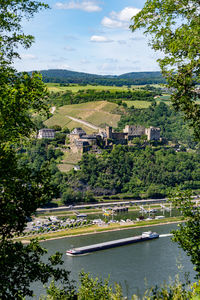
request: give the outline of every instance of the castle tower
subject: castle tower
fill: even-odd
[[[107,138],[113,139],[112,138],[112,127],[110,126],[106,126],[106,130]]]
[[[161,132],[160,128],[156,128],[151,126],[152,127],[148,128],[144,131],[147,131],[145,132],[147,136],[147,140],[159,140],[160,138],[160,130]]]

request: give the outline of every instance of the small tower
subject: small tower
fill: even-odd
[[[146,132],[147,138],[147,140],[160,140],[160,130],[161,132],[160,128],[157,128],[150,126],[150,128],[147,128],[145,134]]]
[[[107,137],[108,139],[112,139],[112,127],[110,126],[106,126],[106,131]]]

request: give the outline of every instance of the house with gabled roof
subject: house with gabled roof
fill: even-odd
[[[42,138],[47,139],[54,139],[55,137],[55,131],[54,129],[44,128],[39,130],[37,138],[40,139],[44,139]]]

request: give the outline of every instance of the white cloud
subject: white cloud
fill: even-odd
[[[92,42],[103,43],[114,42],[112,40],[104,36],[94,35],[90,38],[91,43]]]
[[[128,28],[128,27],[130,24],[131,18],[141,11],[140,10],[140,9],[132,7],[125,7],[124,9],[119,12],[112,11],[109,17],[104,17],[101,23],[102,23],[103,26],[110,28]]]
[[[104,17],[101,23],[103,26],[110,28],[118,28],[123,27],[124,24],[122,22],[112,19],[108,17]]]
[[[111,17],[114,18],[115,18],[121,21],[129,22],[133,16],[134,16],[140,12],[140,9],[132,7],[126,7],[118,13],[114,12],[115,11],[111,12]]]
[[[34,60],[38,58],[34,55],[30,54],[22,54],[21,57],[22,59],[29,60]]]
[[[66,9],[64,10],[77,9],[82,10],[88,12],[96,12],[101,11],[101,7],[95,2],[97,1],[85,1],[83,0],[82,2],[78,1],[71,1],[67,3],[57,2],[55,5],[56,8],[59,9]]]

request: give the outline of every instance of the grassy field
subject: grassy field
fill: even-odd
[[[133,107],[141,109],[145,108],[148,108],[151,104],[151,102],[147,101],[141,101],[137,100],[139,101],[135,100],[137,101],[122,101],[127,104],[128,107],[135,106]]]
[[[117,109],[123,111],[123,108],[114,103],[109,102],[105,101],[96,101],[94,102],[90,102],[78,104],[70,105],[66,105],[61,107],[56,110],[51,118],[45,121],[45,125],[49,127],[55,125],[59,125],[63,128],[68,127],[70,130],[76,127],[80,127],[84,129],[88,135],[96,131],[91,128],[90,127],[73,120],[72,120],[67,116],[73,117],[80,120],[88,122],[99,127],[103,128],[108,125],[116,128],[121,116],[115,112]],[[135,101],[123,101],[129,107],[133,106],[140,109],[147,108],[152,104],[148,101],[141,101],[137,100]],[[167,99],[167,95],[166,98],[165,103],[171,103]],[[158,97],[157,102],[164,101],[159,98]]]
[[[112,113],[118,106],[114,103],[109,103],[106,101],[98,101],[96,102],[89,102],[80,104],[68,105],[63,106],[57,109],[53,116],[45,122],[48,127],[54,125],[60,125],[62,128],[67,127],[70,129],[77,127],[81,127],[89,134],[95,131],[95,130],[89,127],[74,121],[66,116],[70,116],[82,120],[86,121],[95,125],[102,128],[102,124],[107,124],[111,126],[116,127],[120,119],[120,115]]]
[[[166,104],[170,104],[171,103],[170,99],[170,95],[166,94],[161,95],[163,96],[158,96],[156,100],[157,102],[160,101],[158,102],[162,101],[166,103]]]
[[[74,93],[78,92],[80,90],[87,90],[87,89],[103,91],[101,90],[109,90],[110,92],[121,91],[127,91],[129,88],[126,86],[119,87],[113,86],[106,86],[96,85],[98,86],[90,85],[85,86],[75,85],[75,84],[72,86],[60,86],[60,84],[58,83],[46,83],[46,85],[49,91],[56,92],[64,92],[67,90],[69,90],[73,92]],[[131,87],[133,89],[137,89],[143,87],[142,85],[135,85]]]
[[[81,159],[82,156],[81,153],[65,152],[64,153],[62,163],[57,165],[61,172],[67,172],[71,170]]]

